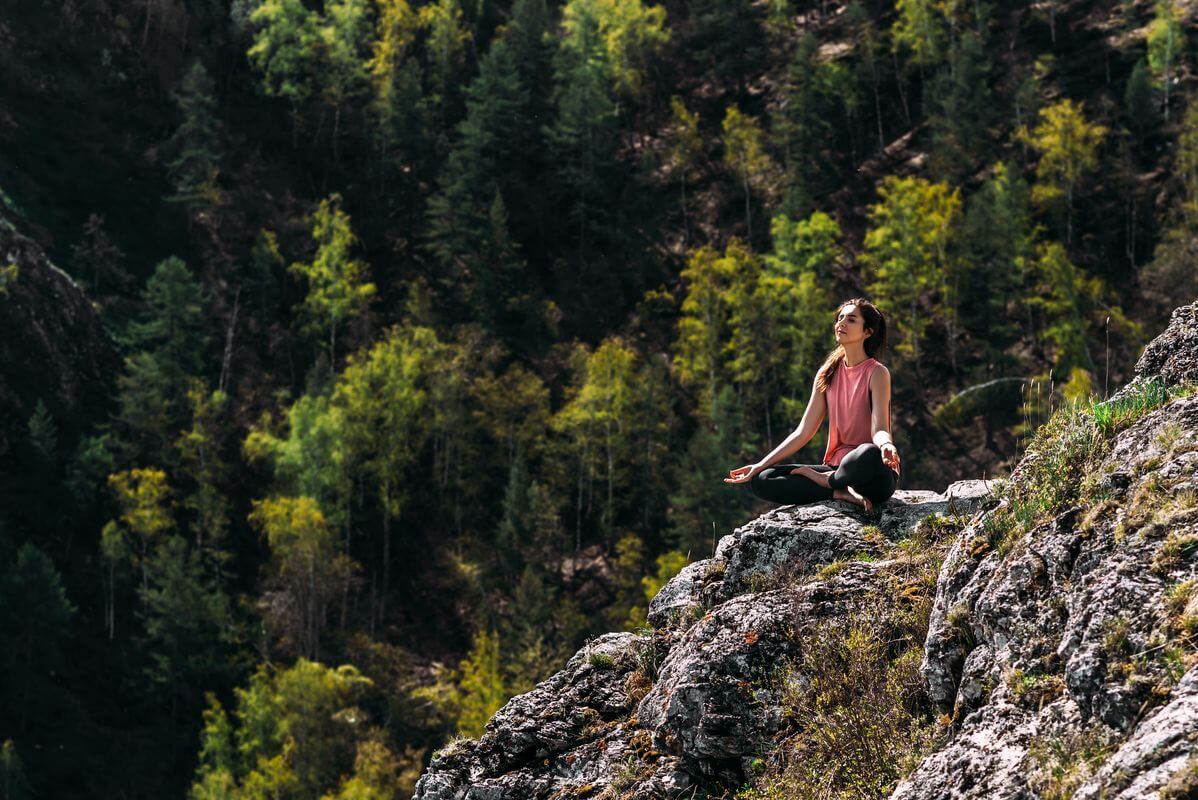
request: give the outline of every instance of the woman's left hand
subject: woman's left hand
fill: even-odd
[[[900,471],[900,461],[897,449],[893,443],[887,442],[881,446],[881,456],[884,464],[893,469],[896,473]]]

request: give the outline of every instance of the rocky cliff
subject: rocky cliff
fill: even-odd
[[[0,405],[0,459],[13,458],[9,451],[27,435],[27,424],[39,400],[44,403],[59,429],[62,441],[71,442],[78,433],[104,417],[115,373],[121,363],[85,293],[70,276],[53,264],[36,242],[19,232],[9,221],[0,216]]]
[[[839,502],[774,509],[721,539],[715,557],[686,566],[650,604],[650,630],[601,636],[575,655],[561,672],[502,707],[479,739],[456,741],[437,754],[415,790],[418,800],[574,798],[724,797],[743,787],[742,796],[760,798],[822,796],[920,798],[1155,798],[1195,796],[1198,769],[1198,430],[1198,303],[1175,310],[1168,328],[1144,350],[1134,379],[1106,403],[1063,407],[1036,435],[1008,481],[952,483],[943,494],[899,491],[875,519]]]

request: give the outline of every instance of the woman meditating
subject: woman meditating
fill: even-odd
[[[885,352],[886,324],[881,312],[869,301],[859,297],[842,304],[835,317],[834,330],[838,345],[829,355],[814,378],[811,398],[798,428],[758,463],[731,470],[725,483],[748,483],[755,494],[763,499],[780,504],[803,504],[831,499],[853,502],[869,511],[895,493],[899,471],[899,456],[890,433],[890,371],[875,358]],[[812,466],[783,462],[808,443],[818,430],[826,414],[829,420],[829,436],[822,464]]]

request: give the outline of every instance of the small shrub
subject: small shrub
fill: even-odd
[[[1095,727],[1080,732],[1055,735],[1047,734],[1035,737],[1029,745],[1028,754],[1031,768],[1028,778],[1028,786],[1042,800],[1068,800],[1079,786],[1095,772],[1114,750],[1109,738],[1101,728]]]
[[[1020,669],[1013,669],[1007,675],[1007,686],[1012,695],[1022,704],[1038,710],[1063,693],[1066,689],[1065,682],[1061,676],[1053,674],[1026,672]]]
[[[1161,574],[1166,574],[1180,567],[1198,548],[1198,534],[1189,532],[1175,531],[1169,534],[1157,550],[1153,557],[1152,563],[1154,570]]]
[[[597,670],[602,670],[613,669],[615,662],[610,654],[598,651],[588,653],[587,659],[589,664]]]

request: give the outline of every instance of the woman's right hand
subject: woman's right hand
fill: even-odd
[[[764,469],[763,465],[755,464],[740,467],[729,472],[729,477],[724,479],[724,483],[738,484],[750,481],[753,477]]]

